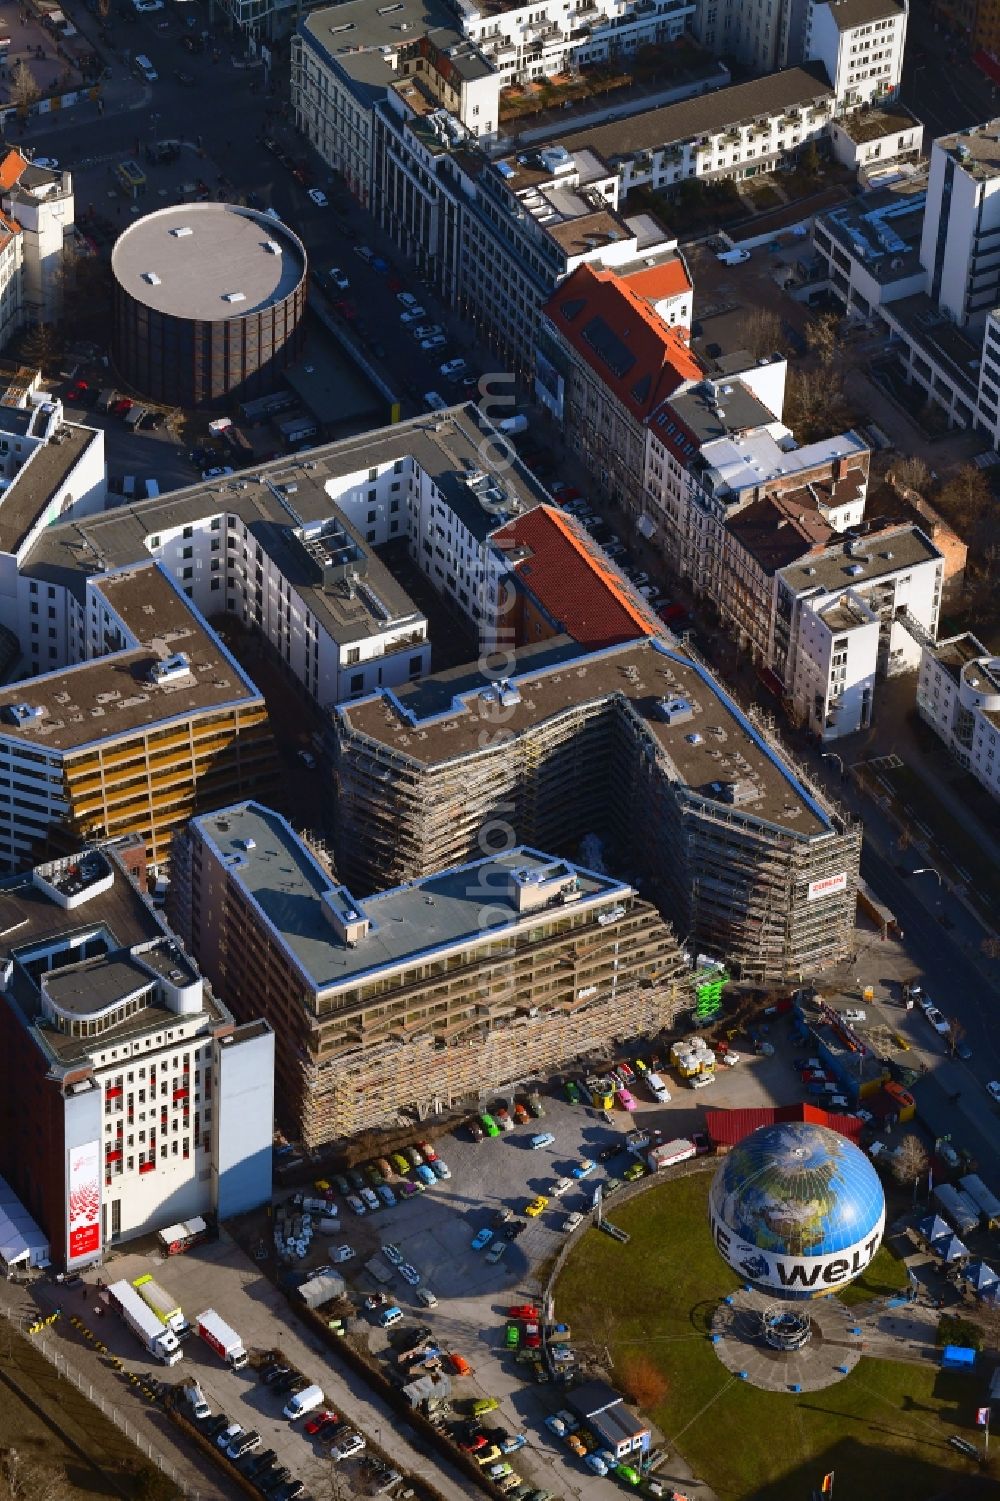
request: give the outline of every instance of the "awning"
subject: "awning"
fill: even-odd
[[[0,1259],[7,1268],[18,1266],[39,1267],[49,1265],[49,1244],[47,1238],[4,1179],[0,1178]]]

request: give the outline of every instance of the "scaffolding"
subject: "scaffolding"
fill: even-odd
[[[385,700],[385,738],[353,727],[349,709],[335,718],[334,745],[339,810],[337,866],[353,889],[369,892],[442,869],[485,854],[491,829],[506,826],[517,841],[575,858],[585,833],[598,834],[610,852],[611,868],[649,882],[662,913],[688,942],[725,962],[738,976],[760,982],[805,980],[842,962],[852,952],[862,828],[817,787],[804,769],[794,765],[765,719],[751,721],[759,746],[731,743],[719,759],[749,781],[756,773],[744,751],[785,768],[803,794],[790,790],[779,821],[759,816],[752,807],[721,801],[704,786],[689,786],[650,730],[649,700],[676,690],[677,660],[622,659],[610,688],[596,695],[581,684],[581,700],[468,752],[448,755],[447,735],[460,735],[459,717],[437,716],[433,740],[417,726],[401,730],[398,712]],[[573,678],[572,663],[553,672],[553,684]],[[532,710],[530,683],[521,697]]]

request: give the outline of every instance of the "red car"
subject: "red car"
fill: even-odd
[[[304,1425],[304,1431],[311,1436],[317,1435],[322,1427],[329,1422],[335,1423],[340,1422],[336,1414],[328,1410],[323,1410],[308,1419]]]
[[[507,1317],[513,1319],[522,1319],[532,1321],[537,1321],[540,1316],[539,1310],[536,1306],[528,1304],[510,1306],[507,1311]]]
[[[539,1325],[536,1323],[527,1323],[524,1338],[524,1345],[530,1349],[539,1348],[541,1344],[541,1339]]]
[[[89,387],[88,382],[82,379],[78,379],[73,382],[68,393],[68,398],[73,401],[79,401],[86,397],[89,392]]]
[[[357,317],[357,308],[349,299],[343,298],[334,303],[335,310],[339,312],[346,321],[354,321]]]
[[[475,1453],[485,1447],[487,1443],[486,1436],[480,1433],[461,1443],[461,1448],[468,1453]]]
[[[112,404],[111,411],[115,414],[124,416],[131,410],[133,403],[129,398],[120,398]]]
[[[425,1161],[429,1163],[437,1160],[437,1154],[430,1142],[422,1141],[417,1143],[418,1150],[423,1154]]]

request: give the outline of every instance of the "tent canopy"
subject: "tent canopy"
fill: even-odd
[[[981,1260],[969,1263],[963,1272],[963,1279],[974,1287],[978,1292],[982,1292],[990,1288],[1000,1286],[1000,1279],[990,1266]]]
[[[934,1242],[933,1249],[938,1256],[947,1263],[960,1260],[970,1255],[969,1250],[957,1236],[951,1234],[940,1240]]]
[[[928,1242],[933,1242],[951,1234],[950,1227],[938,1214],[933,1214],[918,1222],[917,1229],[919,1234]]]
[[[49,1244],[47,1238],[4,1179],[0,1178],[0,1260],[8,1270],[19,1266],[42,1267],[49,1265]]]

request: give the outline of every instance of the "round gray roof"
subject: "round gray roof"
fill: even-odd
[[[235,205],[209,202],[173,206],[148,214],[126,229],[116,242],[112,255],[112,271],[120,286],[136,301],[169,316],[215,322],[239,317],[285,300],[305,274],[306,259],[303,244],[289,228],[266,214]]]

